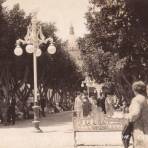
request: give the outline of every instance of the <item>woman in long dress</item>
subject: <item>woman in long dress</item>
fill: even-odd
[[[105,102],[106,113],[110,118],[112,116],[114,112],[113,103],[113,99],[112,95],[107,95]]]
[[[91,112],[92,124],[95,124],[96,125],[98,121],[97,118],[98,120],[97,115],[98,115],[97,112],[98,114],[97,109],[97,102],[95,97],[93,95],[90,99],[91,107]]]

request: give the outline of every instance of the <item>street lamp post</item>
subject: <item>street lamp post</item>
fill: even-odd
[[[34,73],[33,71],[34,81],[34,107],[33,105],[34,113],[34,118],[33,122],[35,129],[36,132],[41,132],[41,130],[39,126],[40,121],[39,120],[39,108],[40,108],[38,104],[37,93],[38,89],[37,84],[37,56],[38,58],[41,54],[42,53],[40,49],[39,50],[39,45],[43,43],[48,44],[46,43],[50,42],[50,45],[47,50],[49,54],[54,54],[56,51],[56,49],[53,43],[53,39],[51,38],[47,38],[46,40],[42,32],[41,27],[37,20],[36,13],[32,16],[31,24],[28,27],[26,36],[25,36],[24,40],[20,39],[19,38],[16,42],[16,48],[14,50],[15,55],[20,56],[23,54],[23,51],[20,45],[21,44],[27,45],[26,46],[26,52],[31,54],[32,52],[33,56],[33,67]]]

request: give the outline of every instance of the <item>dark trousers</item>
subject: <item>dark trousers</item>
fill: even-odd
[[[12,123],[14,126],[16,117],[15,110],[16,109],[9,109],[7,119],[8,123],[12,124],[10,123]]]
[[[0,111],[0,116],[1,124],[3,121],[2,113]]]
[[[131,136],[130,137],[123,139],[122,140],[124,147],[124,148],[128,148],[129,146],[129,144]]]
[[[44,107],[41,107],[41,112],[43,117],[45,117],[45,112]]]
[[[129,122],[127,126],[126,124],[122,132],[122,140],[124,147],[124,148],[128,148],[129,146],[130,140],[132,136],[134,123],[133,122]]]
[[[2,123],[5,125],[7,125],[7,110],[3,110],[2,113]]]

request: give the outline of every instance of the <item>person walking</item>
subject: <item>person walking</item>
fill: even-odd
[[[105,102],[105,98],[106,98],[104,93],[102,92],[101,91],[99,98],[97,100],[97,106],[102,108],[102,110],[104,113],[105,115],[106,113]]]
[[[4,97],[2,100],[1,105],[2,119],[2,123],[6,126],[8,124],[7,121],[7,117],[8,113],[7,115],[8,111],[8,103],[6,98]]]
[[[114,113],[113,102],[113,96],[109,94],[108,94],[105,101],[105,105],[106,113],[108,117],[112,117],[113,113]]]
[[[95,124],[95,126],[98,122],[98,117],[97,119],[98,115],[97,113],[98,113],[97,107],[98,109],[97,105],[97,101],[95,97],[96,96],[91,96],[90,98],[91,108],[91,112],[92,124]]]
[[[133,83],[132,88],[135,95],[135,97],[133,98],[129,107],[129,113],[125,114],[124,117],[124,118],[128,120],[130,127],[132,122],[133,124],[133,140],[134,148],[147,148],[148,146],[148,100],[146,94],[146,87],[145,83],[141,81],[136,81],[138,82]]]
[[[16,102],[15,98],[11,97],[9,104],[8,111],[8,117],[7,115],[8,119],[7,118],[8,122],[8,123],[14,125],[15,123],[16,116],[15,111]]]
[[[92,106],[87,96],[83,96],[82,98],[83,104],[82,103],[83,113],[83,118],[84,120],[83,125],[87,125],[91,123],[90,122],[91,116]]]
[[[75,113],[76,111],[76,115],[78,118],[82,117],[82,112],[83,114],[82,107],[82,97],[81,99],[82,96],[80,92],[77,92],[77,95],[75,99],[74,108]]]
[[[45,111],[46,103],[46,99],[43,97],[42,96],[40,100],[41,112],[42,116],[45,117]]]
[[[2,105],[2,98],[0,98],[0,123],[4,122],[3,121],[2,114],[2,109],[1,111]]]
[[[4,122],[3,121],[2,114],[2,109],[1,111],[2,107],[3,94],[2,90],[0,90],[0,123]]]

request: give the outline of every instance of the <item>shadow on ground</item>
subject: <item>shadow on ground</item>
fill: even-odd
[[[40,121],[40,127],[45,127],[54,125],[55,126],[57,125],[58,126],[66,124],[70,124],[72,121],[72,113],[70,112],[60,112],[62,113],[50,114],[46,115],[46,117],[41,117],[40,119],[41,123]],[[7,126],[0,125],[0,128],[26,128],[31,127],[33,126],[32,121],[34,120],[22,120],[20,121],[16,121],[16,124],[15,125],[11,125]],[[57,131],[52,131],[55,132]],[[52,132],[51,130],[50,132]]]

